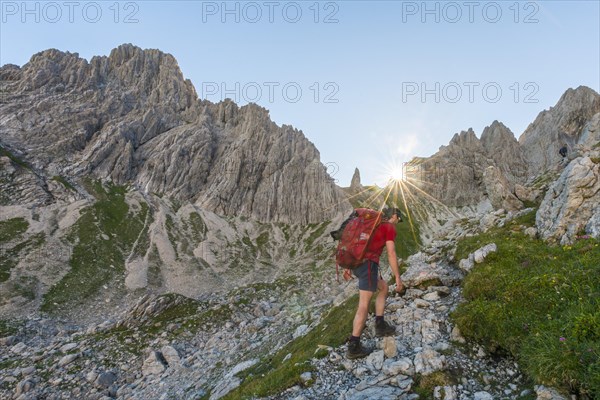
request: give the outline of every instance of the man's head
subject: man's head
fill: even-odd
[[[397,217],[397,221],[394,222],[401,222],[402,220],[401,212],[399,208],[393,207],[386,207],[383,211],[384,216],[388,221],[392,220],[395,216]]]

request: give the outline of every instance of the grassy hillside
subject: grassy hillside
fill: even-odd
[[[557,387],[564,391],[596,398],[600,395],[600,247],[598,241],[582,235],[573,246],[552,247],[538,239],[533,239],[523,233],[523,227],[534,225],[535,213],[533,212],[501,228],[495,228],[483,234],[465,239],[458,244],[457,259],[465,258],[469,253],[486,244],[494,242],[498,247],[497,253],[490,254],[483,264],[477,265],[465,279],[463,294],[467,301],[459,306],[453,317],[463,335],[486,346],[492,351],[509,353],[516,357],[526,373],[536,382]]]
[[[83,304],[91,297],[96,294],[101,287],[116,278],[123,280],[125,268],[125,258],[132,251],[136,251],[140,254],[144,254],[146,249],[133,249],[133,245],[142,230],[149,211],[147,204],[142,204],[140,213],[131,213],[125,199],[125,187],[109,185],[105,188],[98,182],[87,182],[87,188],[97,199],[96,203],[83,211],[81,216],[72,228],[68,238],[74,246],[71,258],[69,262],[70,268],[69,272],[45,294],[41,308],[42,311],[51,312]]]

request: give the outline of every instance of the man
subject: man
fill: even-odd
[[[565,144],[560,148],[559,153],[564,159],[567,155],[568,151],[567,145]]]
[[[375,325],[376,335],[380,337],[395,335],[396,329],[384,321],[384,311],[386,298],[388,294],[388,285],[379,272],[379,260],[384,247],[386,248],[391,269],[395,277],[396,283],[396,292],[403,294],[405,289],[400,277],[395,248],[395,242],[396,232],[394,224],[399,222],[401,215],[399,208],[388,208],[384,210],[384,221],[375,230],[367,248],[365,262],[351,272],[358,278],[359,296],[359,303],[353,323],[352,335],[348,343],[347,358],[352,359],[367,356],[372,351],[363,347],[360,342],[360,336],[366,323],[370,301],[374,293],[379,290],[375,303],[376,321]],[[351,274],[350,270],[344,270],[344,278],[351,279]]]

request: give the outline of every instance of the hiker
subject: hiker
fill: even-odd
[[[564,159],[567,155],[568,149],[566,144],[562,147],[560,148],[559,153]]]
[[[400,277],[395,247],[396,230],[394,224],[398,223],[401,218],[401,214],[399,208],[388,208],[383,210],[385,220],[375,230],[369,242],[365,255],[366,260],[354,270],[344,269],[344,276],[346,280],[350,279],[352,273],[358,278],[359,296],[359,302],[353,324],[352,334],[349,340],[347,352],[347,358],[352,359],[368,356],[372,350],[364,348],[360,342],[360,337],[366,323],[370,301],[374,293],[379,290],[376,297],[375,308],[376,319],[375,326],[376,335],[380,337],[394,335],[397,329],[384,321],[384,311],[386,298],[388,294],[388,286],[386,282],[381,276],[379,269],[379,260],[385,246],[387,252],[390,266],[396,281],[396,292],[403,294],[405,289]]]
[[[559,166],[565,166],[568,162],[567,156],[568,152],[568,149],[566,144],[562,144],[564,145],[559,149],[559,154],[562,158],[559,163]]]

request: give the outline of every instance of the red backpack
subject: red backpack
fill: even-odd
[[[382,221],[383,213],[371,209],[363,208],[357,208],[351,219],[345,224],[336,252],[336,265],[348,269],[354,269],[364,263],[366,251],[373,233],[377,227]]]

